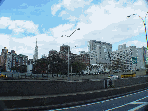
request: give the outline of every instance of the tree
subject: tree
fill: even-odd
[[[48,70],[52,75],[53,77],[53,74],[63,74],[61,75],[66,74],[67,74],[67,65],[68,65],[65,60],[61,59],[58,54],[53,54],[48,57],[49,65],[49,70]]]
[[[34,62],[33,69],[33,73],[35,73],[42,74],[40,73],[44,74],[42,73],[47,73],[49,61],[46,59],[42,58],[40,59],[39,59]]]
[[[73,72],[78,73],[83,72],[81,71],[86,69],[86,65],[84,63],[77,61],[76,61],[72,63]]]

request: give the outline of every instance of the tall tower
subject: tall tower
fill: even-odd
[[[37,60],[38,58],[38,48],[37,43],[37,39],[36,37],[36,42],[35,53],[33,57],[33,61]]]

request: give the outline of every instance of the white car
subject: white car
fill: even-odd
[[[119,77],[115,75],[113,75],[111,76],[107,77],[113,80],[120,78]]]

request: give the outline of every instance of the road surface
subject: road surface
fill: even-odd
[[[133,93],[126,95],[114,98],[108,100],[100,101],[92,103],[76,106],[63,108],[59,109],[47,110],[50,111],[60,111],[58,110],[67,111],[136,111],[134,110],[139,111],[147,111],[147,108],[146,110],[148,103],[148,89],[145,89],[145,90],[134,93]]]

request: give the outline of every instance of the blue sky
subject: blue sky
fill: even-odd
[[[38,41],[39,53],[39,59],[43,54],[48,55],[49,51],[53,49],[59,51],[62,44],[66,44],[71,46],[71,51],[74,53],[79,54],[79,51],[87,51],[87,41],[91,40],[95,40],[104,42],[111,43],[113,47],[112,50],[117,50],[119,44],[126,44],[129,46],[134,45],[138,47],[146,46],[146,40],[144,31],[144,27],[141,19],[137,16],[132,16],[128,19],[127,16],[135,13],[139,15],[144,18],[148,8],[148,6],[145,0],[110,0],[49,0],[38,0],[34,1],[28,0],[3,0],[3,2],[0,6],[0,39],[1,37],[0,46],[0,51],[3,47],[7,47],[8,51],[15,50],[17,54],[21,54],[28,55],[31,60],[33,57],[34,52],[36,37]],[[80,30],[78,30],[68,39],[65,35],[69,36],[75,29],[80,28]],[[63,39],[60,35],[64,35]],[[74,46],[78,46],[75,49]]]

